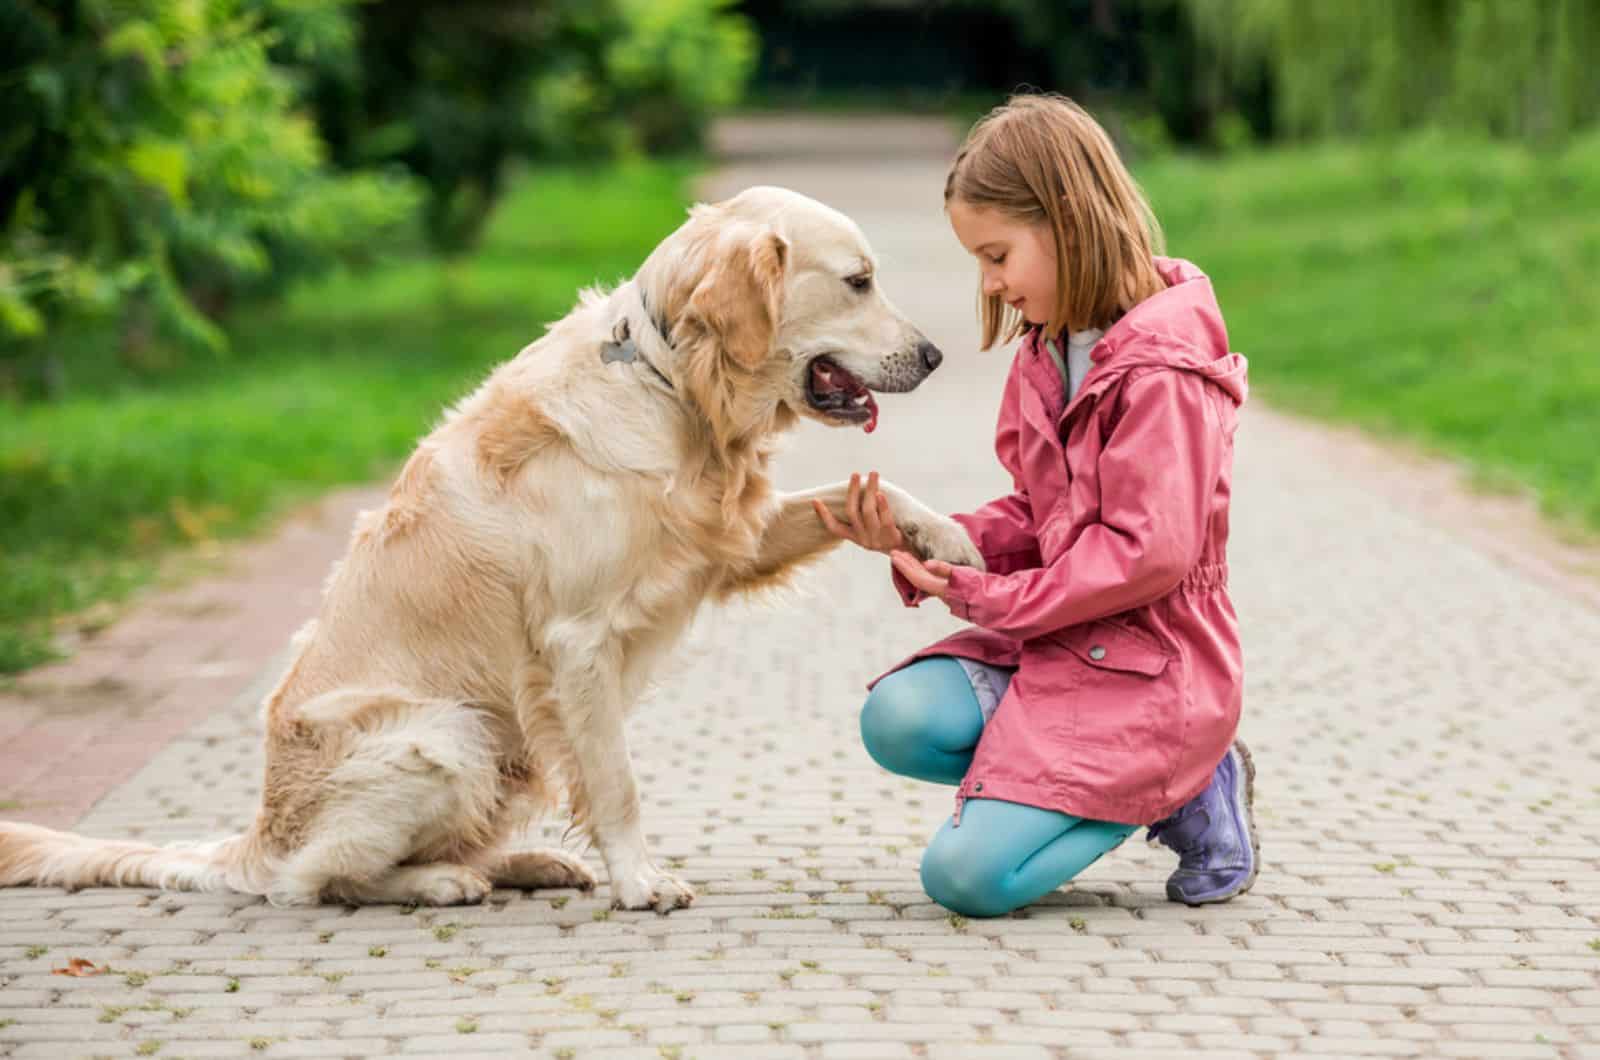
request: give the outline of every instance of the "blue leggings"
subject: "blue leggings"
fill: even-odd
[[[999,800],[970,798],[965,801],[960,828],[948,818],[929,844],[921,863],[921,881],[928,895],[945,908],[970,917],[998,917],[1037,900],[1072,878],[1135,831],[1137,826],[1085,819],[1050,810]],[[898,774],[938,783],[959,785],[970,765],[985,719],[965,670],[954,658],[939,656],[920,660],[878,682],[866,701],[861,712],[862,739],[869,753],[883,767]]]

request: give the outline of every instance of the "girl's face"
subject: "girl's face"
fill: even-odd
[[[1057,255],[1048,225],[1044,222],[1031,223],[1019,221],[993,208],[975,206],[953,197],[948,204],[948,215],[958,240],[978,260],[984,295],[995,295],[1020,312],[1030,324],[1044,325],[1054,317],[1056,298]]]

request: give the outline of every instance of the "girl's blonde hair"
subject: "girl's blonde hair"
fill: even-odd
[[[1044,334],[1054,337],[1064,329],[1106,328],[1125,311],[1166,286],[1152,259],[1162,248],[1161,230],[1152,210],[1101,126],[1075,102],[1055,94],[1016,95],[981,119],[969,133],[949,170],[944,195],[946,208],[953,198],[975,208],[993,208],[1023,223],[1049,223],[1057,259],[1056,308]],[[1018,337],[1028,322],[998,296],[981,293],[982,348]]]

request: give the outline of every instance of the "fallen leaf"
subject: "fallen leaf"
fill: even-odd
[[[109,971],[109,966],[97,966],[92,961],[82,958],[74,957],[69,959],[67,967],[53,969],[51,974],[73,977],[88,977],[102,974]]]

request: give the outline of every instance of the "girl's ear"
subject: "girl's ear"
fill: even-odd
[[[747,368],[757,368],[767,357],[781,317],[783,284],[789,253],[789,243],[773,229],[764,228],[752,237],[740,234],[717,250],[717,258],[689,297],[689,310],[701,320],[736,362]]]

